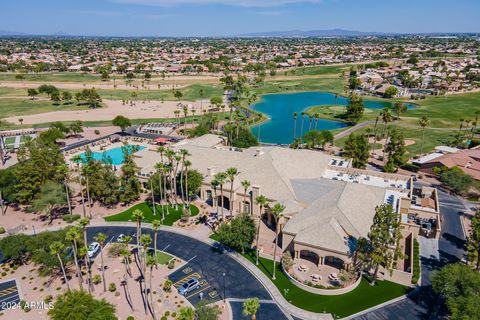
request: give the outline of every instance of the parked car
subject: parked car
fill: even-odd
[[[200,288],[200,283],[198,279],[194,278],[191,279],[181,285],[178,289],[179,294],[184,295],[185,295],[194,290]]]
[[[127,236],[123,234],[120,234],[117,238],[117,242],[124,243],[125,241],[125,239]]]
[[[90,244],[88,248],[88,256],[91,258],[98,252],[100,248],[100,244],[98,242],[94,242]]]

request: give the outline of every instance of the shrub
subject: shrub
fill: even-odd
[[[171,290],[171,286],[172,288],[173,282],[171,280],[167,279],[164,283],[163,286],[163,290],[166,292],[170,292]]]
[[[97,129],[95,129],[94,132],[95,135],[100,135],[100,131]],[[133,317],[132,316],[132,318],[133,318]]]
[[[169,319],[165,316],[163,316],[162,315],[161,320],[167,320]]]
[[[134,320],[136,319],[132,316],[128,316],[126,320]]]
[[[287,251],[283,253],[282,258],[283,267],[284,267],[286,271],[289,271],[293,265],[293,261],[290,252]]]
[[[70,223],[71,223],[79,219],[80,217],[80,215],[79,214],[75,214],[69,215],[71,214],[66,214],[62,216],[62,218],[65,222]]]
[[[44,300],[44,303],[47,304],[48,304],[53,301],[53,299],[52,295],[47,295]]]
[[[401,168],[405,170],[414,172],[418,172],[420,168],[421,167],[417,165],[412,163],[406,163],[408,164],[404,164]]]
[[[414,238],[413,249],[413,266],[412,279],[412,283],[415,284],[419,281],[420,275],[420,267],[419,248],[419,244],[417,240],[415,239]]]
[[[175,259],[173,259],[169,261],[168,264],[168,269],[174,269],[175,265]]]
[[[164,314],[167,318],[170,314],[170,313],[167,309],[167,312],[166,310]]]
[[[110,283],[109,286],[108,290],[111,292],[115,292],[116,290],[116,284],[114,283]]]
[[[95,274],[92,279],[92,282],[96,285],[101,283],[102,281],[102,279],[100,275],[99,274]]]
[[[118,243],[114,243],[109,247],[108,254],[112,257],[119,257],[120,255],[121,250],[125,247],[124,244]]]
[[[2,234],[6,232],[5,228],[4,227],[0,227],[0,234]]]

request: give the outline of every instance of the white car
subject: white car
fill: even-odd
[[[125,240],[126,235],[122,234],[120,234],[117,238],[117,242],[118,242],[122,243],[126,241]]]
[[[94,242],[90,244],[88,248],[88,256],[91,258],[97,253],[100,248],[100,244],[98,242]]]

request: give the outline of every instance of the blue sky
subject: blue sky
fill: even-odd
[[[480,0],[474,0],[292,0],[2,0],[1,9],[0,30],[4,30],[38,34],[48,34],[63,32],[73,35],[160,36],[218,36],[267,31],[328,29],[339,28],[362,31],[397,32],[480,32]]]

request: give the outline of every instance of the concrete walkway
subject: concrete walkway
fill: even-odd
[[[367,121],[360,123],[345,130],[339,133],[334,136],[334,140],[338,140],[352,133],[369,125],[375,123],[375,121],[371,120],[372,121]]]

